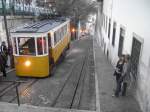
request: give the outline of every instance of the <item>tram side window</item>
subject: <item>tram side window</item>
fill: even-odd
[[[63,36],[65,36],[67,31],[67,26],[66,24],[63,28]]]
[[[60,28],[58,31],[59,32],[59,36],[58,41],[60,41],[62,37],[62,33]]]
[[[63,27],[64,37],[66,34],[66,30],[65,26]]]
[[[18,37],[18,45],[19,51],[19,55],[35,55],[36,54],[35,49],[35,42],[33,37],[27,38],[29,37]]]
[[[60,34],[59,30],[58,30],[54,32],[54,44],[56,45],[60,39]]]
[[[54,43],[56,46],[56,42],[57,43],[66,35],[67,31],[67,25],[64,26],[58,30],[54,32]]]
[[[59,32],[59,36],[58,41],[62,40],[61,39],[61,29],[59,29],[58,32]]]
[[[56,37],[56,32],[54,32],[54,44],[55,46],[57,42]]]
[[[61,40],[64,36],[63,29],[62,27],[60,33],[61,31]]]
[[[70,30],[70,24],[67,24],[67,32],[71,31]]]
[[[48,47],[47,49],[46,37],[43,37],[44,50],[44,54],[47,54],[47,51]]]
[[[58,43],[61,38],[61,33],[60,29],[56,32],[58,32],[57,35],[57,41]]]

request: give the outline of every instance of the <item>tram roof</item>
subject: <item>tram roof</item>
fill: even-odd
[[[50,19],[52,20],[47,20],[39,21],[29,25],[22,26],[12,30],[11,33],[43,33],[48,32],[48,31],[53,29],[54,28],[67,21],[67,19],[58,19],[54,20],[56,19]]]

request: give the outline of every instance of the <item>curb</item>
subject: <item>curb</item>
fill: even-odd
[[[95,83],[96,97],[96,112],[101,112],[100,107],[100,98],[99,93],[98,80],[97,76],[96,65],[95,55],[95,51],[94,42],[95,44],[94,40],[95,38],[93,36],[93,51],[94,59],[95,73]]]

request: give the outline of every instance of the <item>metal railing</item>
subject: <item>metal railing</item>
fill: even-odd
[[[17,102],[19,107],[20,105],[20,100],[18,87],[21,83],[25,83],[26,81],[2,81],[0,82],[6,83],[10,83],[11,82],[11,85],[10,85],[2,90],[1,89],[0,96],[1,98],[3,96],[11,90],[15,88],[17,97]]]
[[[15,15],[42,15],[40,14],[45,15],[43,14],[48,15],[49,15],[53,14],[53,10],[50,8],[39,7],[35,6],[22,4],[16,3],[7,3],[9,2],[5,3],[5,8],[7,16],[8,15],[12,14]],[[2,2],[1,4],[2,0],[0,0],[0,15],[2,15],[3,14],[2,10],[3,6],[2,8]]]

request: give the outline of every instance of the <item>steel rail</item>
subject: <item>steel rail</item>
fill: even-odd
[[[55,99],[51,105],[51,107],[54,107],[56,104],[58,99],[63,91],[63,90],[65,87],[69,79],[71,78],[73,70],[77,64],[74,64],[71,69],[67,78],[65,81],[65,82],[62,87]]]
[[[77,91],[80,83],[81,77],[83,74],[84,67],[86,63],[86,61],[88,58],[89,51],[88,50],[84,58],[84,59],[81,70],[79,76],[79,80],[78,78],[77,84],[75,88],[74,93],[72,100],[70,104],[70,107],[69,108],[71,109],[73,105]],[[82,93],[81,92],[81,94],[82,94]],[[79,98],[79,100],[80,100],[80,99]]]

